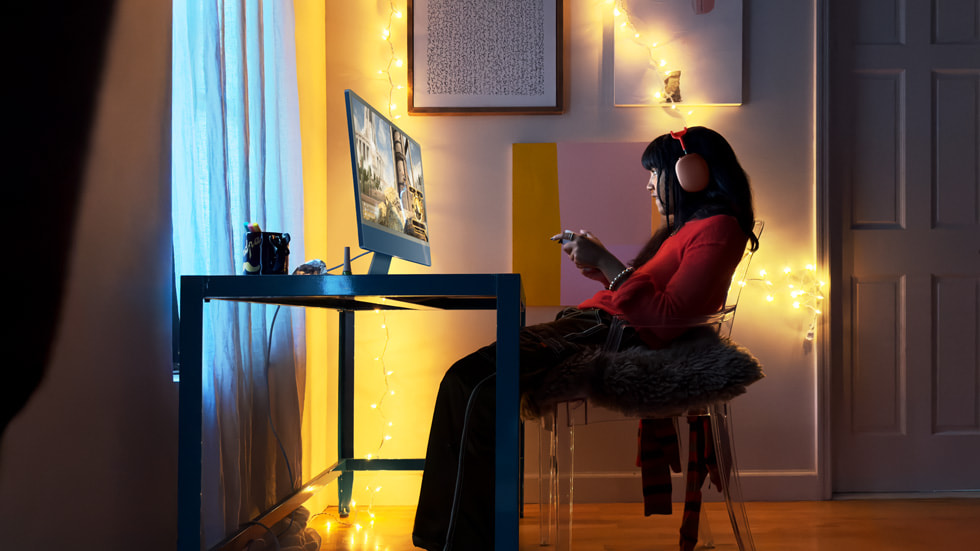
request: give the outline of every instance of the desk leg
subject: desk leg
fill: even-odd
[[[202,489],[202,431],[203,409],[202,397],[203,345],[203,287],[184,283],[181,292],[180,358],[179,409],[178,481],[178,521],[177,548],[181,550],[197,550],[201,549]]]
[[[340,311],[339,324],[339,367],[338,390],[338,458],[342,463],[346,460],[352,459],[354,455],[354,311]],[[339,517],[344,518],[349,515],[352,496],[354,472],[349,470],[343,470],[338,480]]]
[[[497,300],[497,363],[495,489],[495,517],[494,521],[495,547],[497,551],[518,549],[518,481],[519,397],[519,330],[523,320],[520,282],[511,278],[498,279]]]

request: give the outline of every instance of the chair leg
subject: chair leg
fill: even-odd
[[[567,430],[568,446],[569,452],[568,487],[567,538],[567,542],[562,549],[573,550],[574,540],[573,535],[574,513],[574,492],[575,460],[575,424],[570,417],[566,424]]]
[[[558,436],[556,424],[556,411],[549,413],[540,418],[538,475],[539,487],[539,544],[543,546],[557,544],[558,513],[557,440]]]
[[[729,403],[720,403],[708,407],[722,489],[737,544],[740,551],[755,551],[755,548],[743,502],[733,443],[732,421]]]
[[[702,504],[702,509],[700,513],[699,522],[699,528],[698,539],[701,549],[714,549],[715,546],[712,532],[709,525],[708,519]]]

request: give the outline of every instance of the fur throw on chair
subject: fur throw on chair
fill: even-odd
[[[679,340],[662,349],[635,347],[617,351],[605,351],[599,347],[586,348],[563,361],[557,368],[548,373],[536,388],[522,388],[522,414],[525,419],[540,417],[542,412],[550,411],[557,403],[579,399],[587,399],[597,405],[632,415],[652,417],[682,413],[690,409],[733,398],[745,392],[747,386],[764,377],[762,366],[749,351],[730,340],[711,333],[702,333],[695,338]]]

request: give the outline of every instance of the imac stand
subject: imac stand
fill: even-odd
[[[386,275],[388,272],[392,257],[384,253],[374,252],[372,256],[372,260],[367,274],[376,275]]]

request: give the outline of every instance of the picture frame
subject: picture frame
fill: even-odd
[[[742,104],[743,20],[743,0],[730,0],[692,3],[673,0],[624,1],[611,29],[614,34],[614,104],[618,107],[645,106],[698,106],[703,105],[736,106]]]
[[[563,54],[563,0],[512,0],[505,2],[490,2],[471,0],[408,0],[408,113],[414,115],[562,114],[564,109]]]

